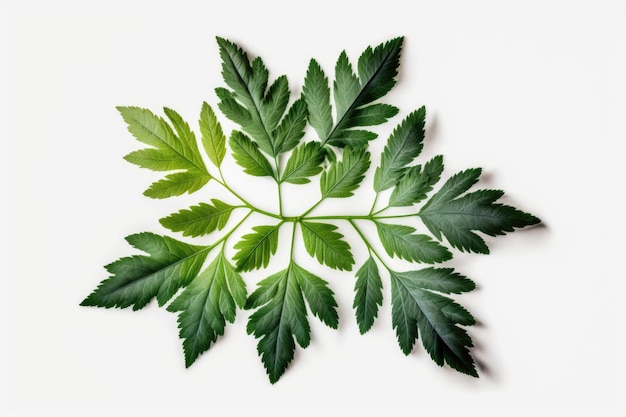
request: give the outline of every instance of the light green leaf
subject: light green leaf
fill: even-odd
[[[478,377],[472,357],[469,353],[469,349],[473,344],[467,332],[457,325],[473,325],[475,321],[469,312],[449,298],[429,291],[421,287],[419,282],[413,281],[411,275],[390,271],[392,290],[392,323],[396,331],[398,341],[403,352],[407,355],[412,351],[415,342],[420,332],[423,345],[434,361],[442,367],[445,363],[460,372],[473,376]]]
[[[355,296],[353,306],[356,310],[356,318],[359,328],[361,334],[367,333],[372,326],[378,314],[378,309],[382,304],[383,299],[382,288],[382,284],[377,266],[375,260],[370,256],[367,260],[356,273]]]
[[[233,258],[237,264],[237,271],[249,271],[255,269],[263,268],[267,267],[270,257],[276,253],[278,242],[278,231],[282,223],[272,226],[259,226],[253,227],[254,233],[244,235],[240,241],[233,246],[238,251]]]
[[[327,170],[323,172],[320,181],[321,194],[323,198],[336,198],[349,197],[353,195],[353,191],[357,189],[365,174],[370,164],[370,153],[362,149],[345,148],[341,161],[336,161],[332,162]]]
[[[423,222],[437,239],[441,240],[443,234],[451,245],[459,250],[486,254],[490,252],[483,239],[473,231],[478,231],[491,236],[503,235],[507,232],[513,232],[515,228],[519,228],[539,223],[539,219],[529,214],[510,206],[495,203],[504,193],[500,190],[480,190],[460,196],[466,191],[477,181],[480,174],[480,169],[470,169],[459,173],[449,179],[443,186],[424,206],[419,214]]]
[[[322,171],[322,164],[325,158],[325,153],[319,142],[310,142],[302,144],[295,149],[288,160],[280,182],[287,182],[295,184],[305,184],[310,182],[309,178],[318,174]]]
[[[443,168],[443,157],[440,155],[435,157],[426,163],[423,168],[419,165],[408,168],[403,176],[400,178],[389,199],[389,206],[393,207],[408,206],[418,203],[427,197],[427,193],[431,191],[434,185],[439,181]]]
[[[141,309],[156,296],[159,306],[164,305],[176,292],[180,288],[189,284],[197,275],[211,247],[191,245],[166,237],[146,232],[129,236],[125,239],[134,247],[149,254],[151,256],[139,255],[122,258],[106,266],[107,271],[112,274],[109,278],[102,281],[96,290],[91,293],[80,305],[86,306],[110,307],[126,308],[133,305],[133,310]]]
[[[211,107],[205,102],[203,102],[202,108],[199,121],[200,129],[202,136],[202,144],[210,160],[217,167],[221,166],[225,153],[226,138],[220,124],[217,120],[216,116]]]
[[[422,150],[423,146],[425,115],[425,107],[421,108],[413,112],[398,125],[389,138],[381,157],[381,164],[376,170],[374,178],[374,187],[375,191],[379,192],[396,185],[406,170],[406,166],[416,158]]]
[[[143,194],[148,197],[158,199],[167,198],[181,195],[188,192],[190,194],[204,187],[211,178],[210,176],[198,170],[191,169],[185,172],[178,172],[166,175],[164,179],[154,182]]]
[[[211,199],[212,204],[201,203],[188,209],[179,211],[161,219],[160,222],[163,226],[175,232],[183,232],[183,236],[191,236],[195,237],[205,235],[217,230],[221,230],[227,223],[232,212],[236,207],[227,204],[217,199]]]
[[[233,323],[236,315],[235,300],[243,308],[246,296],[245,283],[221,252],[210,265],[193,280],[189,285],[166,309],[172,312],[180,312],[178,318],[180,338],[184,340],[183,345],[185,356],[186,367],[188,367],[216,341],[218,337],[223,335],[226,321]]]
[[[428,235],[414,234],[415,229],[411,227],[402,225],[376,222],[378,232],[381,242],[387,253],[391,256],[395,255],[403,259],[415,262],[428,263],[428,264],[444,262],[452,258],[452,254],[447,249],[431,239]]]
[[[230,140],[230,146],[233,152],[233,156],[238,164],[243,168],[245,173],[255,176],[269,176],[273,178],[275,177],[272,167],[267,159],[259,150],[256,144],[249,139],[245,134],[237,131],[233,131]]]
[[[149,110],[136,107],[121,107],[117,108],[128,126],[128,130],[140,141],[153,147],[132,152],[125,157],[126,160],[141,167],[157,171],[182,171],[167,175],[164,179],[154,183],[144,194],[153,198],[165,198],[195,192],[207,183],[211,178],[199,152],[195,136],[187,124],[175,111],[166,108],[164,111],[173,124],[178,136],[174,132],[164,119],[156,115]]]
[[[343,235],[334,231],[338,228],[333,225],[324,223],[300,221],[303,237],[305,247],[310,256],[314,256],[321,263],[338,270],[351,270],[354,264],[354,260],[350,250],[350,246],[342,239]]]

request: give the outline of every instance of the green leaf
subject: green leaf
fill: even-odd
[[[418,203],[427,197],[427,193],[431,191],[434,185],[438,182],[443,171],[443,157],[439,155],[427,162],[422,169],[422,165],[413,166],[407,169],[404,175],[400,178],[389,199],[389,206],[393,207],[408,206]]]
[[[368,106],[356,109],[345,119],[345,123],[351,126],[371,126],[383,124],[390,118],[395,116],[400,111],[397,107],[386,104],[373,104]]]
[[[313,59],[311,59],[304,82],[303,93],[308,109],[308,119],[309,123],[315,130],[320,138],[326,138],[332,129],[333,124],[332,115],[332,110],[330,102],[330,95],[329,82],[320,65]]]
[[[175,232],[183,232],[183,236],[190,236],[195,237],[205,235],[217,230],[222,230],[227,223],[232,212],[236,207],[227,204],[217,199],[211,199],[212,204],[200,203],[185,210],[182,210],[167,217],[161,219],[160,222],[163,226]]]
[[[395,84],[402,46],[403,38],[395,38],[374,48],[368,47],[361,55],[358,62],[358,78],[354,72],[345,52],[341,53],[335,68],[334,94],[337,117],[337,121],[331,132],[323,138],[323,144],[327,143],[336,146],[351,146],[346,140],[345,131],[358,126],[365,126],[381,124],[398,112],[393,106],[378,106],[366,110],[362,108],[387,94]],[[376,133],[368,132],[375,137]]]
[[[210,160],[216,167],[220,166],[225,155],[226,138],[220,124],[217,120],[216,116],[211,107],[205,102],[203,102],[202,108],[199,121],[200,129],[202,136],[202,144]]]
[[[416,230],[412,227],[401,225],[376,222],[378,232],[381,242],[387,253],[391,256],[395,255],[403,259],[415,262],[428,263],[428,264],[444,262],[452,258],[452,254],[447,249],[431,239],[429,236],[420,234],[413,234]]]
[[[350,250],[350,246],[342,239],[343,235],[334,231],[338,228],[333,225],[324,223],[300,221],[303,237],[305,247],[310,256],[314,256],[321,263],[338,270],[351,270],[354,264],[354,260]]]
[[[267,159],[259,150],[256,144],[249,139],[245,134],[237,131],[233,131],[230,140],[230,146],[233,152],[233,156],[238,164],[243,168],[245,173],[255,176],[269,176],[273,178],[275,177],[272,167]]]
[[[128,161],[141,167],[157,171],[183,171],[167,175],[164,179],[154,183],[144,194],[152,198],[165,198],[194,192],[203,187],[211,178],[199,152],[195,136],[187,124],[175,111],[165,108],[165,113],[171,121],[177,134],[172,129],[164,119],[156,115],[149,110],[136,107],[121,107],[117,108],[128,126],[128,130],[140,141],[153,147],[132,152],[124,158]]]
[[[226,83],[233,91],[222,89],[216,90],[221,100],[219,106],[223,113],[229,118],[240,125],[244,131],[248,133],[256,143],[260,150],[273,157],[279,153],[287,151],[295,147],[304,134],[304,128],[306,124],[306,105],[302,99],[294,102],[288,113],[284,116],[289,100],[288,80],[284,75],[277,78],[268,90],[268,71],[260,57],[256,57],[251,64],[246,53],[234,43],[218,36],[217,41],[222,59],[222,74]]]
[[[421,282],[413,279],[413,274],[390,271],[392,290],[392,323],[396,331],[399,344],[403,352],[408,355],[412,350],[419,331],[425,349],[439,366],[447,364],[458,371],[478,378],[473,360],[468,349],[473,346],[472,340],[465,330],[457,325],[471,325],[475,323],[474,319],[469,312],[449,298],[432,292],[420,286]]]
[[[176,292],[180,288],[189,284],[197,275],[211,247],[190,245],[167,237],[146,232],[128,236],[126,240],[134,247],[149,254],[151,256],[139,255],[122,258],[106,266],[107,271],[112,274],[109,278],[102,281],[96,290],[91,293],[80,305],[84,306],[112,307],[125,308],[133,305],[133,310],[141,309],[156,296],[159,306],[164,305]]]
[[[370,330],[378,314],[378,309],[382,304],[383,299],[382,288],[382,284],[375,260],[370,256],[367,260],[356,273],[355,296],[353,306],[356,310],[356,319],[359,326],[360,333],[363,334]]]
[[[377,168],[374,178],[374,187],[375,191],[379,192],[394,186],[403,175],[406,169],[406,165],[413,161],[419,154],[423,147],[425,115],[425,106],[413,112],[398,125],[389,138],[381,157],[381,165]]]
[[[294,357],[295,349],[295,340],[304,349],[310,344],[310,327],[307,317],[304,299],[305,297],[312,312],[331,328],[337,328],[338,318],[335,308],[336,304],[332,292],[324,281],[292,262],[287,268],[259,282],[258,287],[249,297],[246,308],[259,308],[250,316],[247,327],[247,332],[259,339],[257,349],[272,384],[278,381]]]
[[[509,206],[495,203],[504,193],[500,190],[480,190],[460,196],[465,192],[477,181],[480,174],[480,169],[471,169],[460,172],[449,179],[443,186],[424,206],[419,214],[423,222],[435,237],[440,240],[445,236],[451,246],[463,251],[487,254],[489,250],[483,239],[473,231],[478,231],[491,236],[503,235],[507,232],[513,232],[515,228],[519,228],[539,223],[539,219],[530,214]]]
[[[307,118],[307,107],[305,101],[301,98],[294,102],[289,111],[280,124],[273,133],[275,137],[275,148],[277,154],[289,151],[296,147],[302,138],[304,136]]]
[[[349,197],[353,195],[353,191],[357,189],[365,174],[370,165],[370,153],[362,149],[345,148],[341,161],[336,161],[332,162],[327,170],[323,172],[320,181],[321,194],[323,198],[336,198]]]
[[[338,315],[336,310],[337,306],[332,290],[328,286],[328,282],[313,274],[294,263],[292,266],[293,272],[297,279],[298,283],[311,312],[330,328],[337,329],[338,325]]]
[[[397,276],[400,276],[411,282],[415,286],[427,290],[435,291],[447,294],[453,293],[458,294],[471,291],[475,289],[475,285],[473,281],[462,275],[456,272],[451,268],[436,268],[431,267],[412,271],[393,273]]]
[[[192,281],[189,285],[166,309],[172,312],[180,312],[178,318],[180,338],[184,340],[183,345],[186,367],[188,367],[224,333],[226,321],[234,322],[236,311],[235,302],[242,308],[245,304],[246,294],[245,284],[241,277],[227,260],[222,251],[211,264]]]
[[[238,251],[233,258],[237,264],[237,271],[249,271],[255,269],[263,268],[267,267],[270,257],[276,253],[278,242],[278,231],[282,223],[272,226],[259,226],[253,227],[254,233],[244,235],[240,241],[233,246]]]
[[[318,174],[322,171],[322,164],[325,159],[325,153],[319,142],[310,142],[302,144],[295,149],[288,160],[280,182],[288,182],[294,184],[305,184],[310,182],[309,178]]]

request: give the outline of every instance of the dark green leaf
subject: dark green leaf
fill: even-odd
[[[436,268],[430,267],[414,271],[400,272],[393,273],[396,275],[403,278],[412,285],[427,290],[435,291],[448,294],[453,293],[458,294],[471,291],[475,289],[475,283],[463,275],[455,272],[452,268]]]
[[[480,174],[480,169],[471,169],[459,173],[449,179],[444,185],[426,204],[419,213],[421,219],[435,237],[441,241],[442,233],[451,245],[459,250],[486,254],[490,252],[483,239],[473,231],[478,231],[491,236],[502,235],[515,229],[539,223],[539,219],[529,214],[510,206],[495,203],[504,193],[499,190],[481,190],[459,196],[466,191],[477,181]]]
[[[230,146],[233,152],[233,156],[238,164],[243,168],[245,173],[255,176],[269,176],[273,178],[275,177],[272,167],[267,159],[259,150],[256,144],[249,139],[245,134],[237,131],[233,131],[230,140]]]
[[[338,315],[336,310],[337,304],[334,298],[333,292],[328,287],[328,282],[313,274],[296,264],[292,264],[293,273],[296,277],[300,286],[302,292],[312,313],[330,328],[336,329],[338,325]]]
[[[434,185],[439,181],[443,168],[443,158],[439,155],[426,163],[423,168],[419,165],[408,168],[405,174],[400,178],[389,199],[389,206],[393,207],[408,206],[418,203],[427,197],[427,193],[431,191]]]
[[[188,287],[168,306],[167,310],[173,312],[180,312],[178,318],[180,338],[184,340],[183,344],[186,366],[188,367],[224,333],[226,321],[234,322],[236,312],[235,301],[242,308],[245,304],[246,293],[245,284],[241,277],[227,260],[221,252],[212,263],[190,283]]]
[[[301,221],[301,225],[305,247],[307,251],[311,256],[315,256],[319,262],[335,269],[344,270],[351,270],[354,263],[353,257],[350,251],[350,246],[342,239],[343,235],[334,231],[338,228],[331,224]]]
[[[473,376],[478,377],[473,360],[469,353],[469,348],[473,346],[472,341],[467,332],[457,325],[472,325],[475,321],[469,312],[449,298],[429,291],[421,286],[419,281],[415,282],[410,274],[390,271],[392,290],[392,322],[397,334],[398,341],[403,352],[408,355],[412,350],[419,331],[424,347],[434,361],[442,367],[445,363],[460,372]]]
[[[412,113],[396,127],[389,139],[381,157],[381,165],[377,168],[374,178],[374,189],[378,192],[382,191],[395,185],[405,172],[407,164],[411,163],[420,153],[423,146],[425,115],[425,108],[422,107]]]
[[[356,273],[355,293],[355,297],[353,306],[356,310],[356,319],[359,326],[360,333],[364,334],[371,328],[378,314],[378,309],[382,304],[383,299],[382,288],[382,284],[376,263],[371,256]]]
[[[163,226],[175,232],[183,232],[183,236],[191,236],[195,237],[205,235],[217,230],[221,230],[227,223],[231,213],[236,208],[220,201],[221,200],[211,199],[212,204],[201,203],[186,210],[182,210],[167,217],[161,219],[160,222]]]
[[[397,107],[386,104],[374,104],[364,107],[355,109],[346,119],[346,124],[353,126],[371,126],[383,124],[390,118],[395,116],[399,110]]]
[[[254,233],[244,235],[240,241],[233,247],[238,251],[233,258],[236,262],[238,271],[249,271],[255,269],[263,268],[267,267],[270,257],[276,253],[278,242],[278,231],[281,224],[271,226],[259,226],[253,227]]]
[[[350,143],[345,141],[346,136],[344,132],[358,126],[375,125],[383,123],[398,112],[390,107],[377,107],[367,110],[362,108],[388,93],[395,84],[403,38],[396,38],[374,48],[369,47],[361,54],[358,64],[358,78],[354,72],[345,52],[341,53],[335,68],[334,94],[337,116],[337,122],[328,136],[324,137],[322,143],[327,143],[337,146],[350,146]],[[370,111],[373,114],[365,114]]]
[[[199,121],[200,129],[202,136],[202,143],[209,158],[214,165],[218,167],[220,166],[223,160],[225,153],[226,138],[223,132],[222,128],[215,115],[211,107],[204,101],[202,108]]]
[[[287,182],[295,184],[305,184],[310,182],[309,178],[318,174],[322,171],[322,164],[325,158],[325,153],[319,142],[311,142],[302,144],[295,149],[288,160],[284,171],[282,175],[281,182]]]
[[[142,308],[155,296],[160,306],[164,305],[176,292],[180,288],[188,285],[190,281],[196,277],[208,253],[209,247],[191,245],[166,237],[146,232],[129,236],[125,239],[134,247],[149,254],[151,256],[139,255],[122,258],[106,266],[107,271],[112,274],[109,278],[102,281],[96,290],[89,295],[80,305],[86,306],[111,307],[125,308],[133,305],[134,311]]]
[[[391,256],[395,255],[403,259],[411,261],[431,264],[443,262],[452,258],[451,254],[447,249],[431,239],[428,235],[414,234],[415,229],[408,226],[376,222],[379,237],[387,253]]]
[[[307,319],[303,293],[309,304],[311,311],[330,327],[336,328],[338,319],[336,311],[336,304],[332,292],[327,286],[326,282],[308,272],[294,263],[290,263],[288,268],[270,276],[259,283],[259,288],[252,293],[248,300],[247,308],[259,308],[250,316],[247,327],[247,332],[260,339],[257,346],[257,350],[266,369],[271,383],[275,383],[282,375],[293,358],[295,351],[295,339],[301,347],[306,348],[310,342],[310,326]]]
[[[363,149],[345,148],[343,155],[342,160],[332,162],[327,170],[323,172],[320,181],[321,192],[323,198],[334,198],[349,197],[353,195],[353,191],[358,187],[370,165],[370,154]]]

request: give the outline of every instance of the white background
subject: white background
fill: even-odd
[[[315,1],[298,4],[286,1],[178,2],[97,2],[6,2],[0,5],[2,93],[2,242],[2,407],[6,416],[153,415],[263,415],[354,414],[358,411],[408,411],[408,415],[565,416],[617,416],[624,412],[624,253],[623,172],[626,102],[626,17],[622,1],[456,1]],[[506,189],[505,201],[541,217],[545,225],[488,241],[493,251],[489,256],[460,254],[450,265],[477,281],[479,290],[459,298],[482,324],[468,329],[478,346],[471,352],[483,365],[478,380],[435,366],[419,344],[408,358],[399,351],[391,325],[388,284],[378,321],[367,335],[359,335],[352,308],[354,273],[338,273],[318,266],[314,271],[329,280],[339,303],[340,327],[334,332],[311,317],[313,339],[309,349],[298,349],[292,365],[278,383],[270,386],[256,351],[256,341],[244,331],[248,312],[240,312],[224,337],[189,369],[185,369],[175,316],[152,304],[139,312],[78,307],[79,302],[107,275],[102,265],[132,252],[122,237],[142,230],[165,233],[156,219],[189,205],[221,194],[215,185],[192,196],[163,201],[147,199],[140,194],[159,175],[127,164],[121,157],[140,146],[127,131],[114,106],[173,107],[195,126],[202,100],[217,104],[213,89],[222,85],[216,34],[239,42],[253,56],[262,55],[273,77],[287,73],[292,91],[299,93],[309,59],[315,56],[329,75],[342,48],[354,62],[363,49],[399,35],[406,36],[398,85],[384,100],[400,107],[402,113],[380,130],[382,137],[409,111],[426,104],[428,137],[421,160],[443,153],[446,163],[445,177],[467,167],[483,166],[485,187]],[[276,204],[273,189],[258,179],[241,181],[230,156],[225,165],[238,190],[271,209]],[[362,212],[372,201],[367,189],[350,202],[330,201],[318,211]],[[285,192],[302,206],[317,198],[315,186],[302,193],[287,186]],[[354,235],[345,230],[360,265],[366,253]],[[250,290],[267,272],[244,274]],[[308,265],[306,252],[299,246],[296,256]],[[383,146],[382,140],[372,145],[375,155]],[[296,215],[301,206],[287,208]]]

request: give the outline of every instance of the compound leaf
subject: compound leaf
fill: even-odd
[[[343,235],[336,232],[337,228],[335,225],[323,223],[300,221],[303,236],[304,244],[309,255],[314,256],[321,263],[338,270],[351,270],[354,264],[354,260],[350,250],[350,246],[343,239]]]
[[[126,240],[134,247],[149,254],[149,256],[139,255],[122,258],[106,266],[107,271],[112,274],[109,278],[102,281],[99,286],[80,304],[84,306],[112,307],[125,308],[133,305],[133,310],[141,309],[156,296],[159,306],[164,305],[176,292],[180,288],[189,284],[197,275],[208,253],[210,247],[190,245],[167,237],[146,232],[128,236]]]
[[[221,252],[211,264],[192,281],[185,289],[166,309],[172,312],[180,312],[178,318],[180,338],[184,340],[183,345],[186,367],[188,367],[222,335],[227,321],[233,323],[235,318],[237,305],[243,308],[245,304],[246,294],[245,284],[241,277]]]
[[[367,260],[356,273],[355,296],[353,306],[356,310],[356,318],[359,328],[361,334],[366,333],[372,326],[378,314],[378,309],[382,304],[383,299],[382,288],[382,284],[377,265],[374,259],[370,256]]]
[[[212,204],[200,203],[185,210],[182,210],[167,217],[161,219],[160,222],[163,226],[175,232],[182,232],[184,236],[190,236],[195,237],[205,235],[217,230],[221,230],[226,225],[231,214],[235,207],[216,199],[211,199]]]
[[[262,267],[267,267],[270,257],[276,253],[278,242],[278,231],[281,224],[271,226],[259,226],[253,227],[253,233],[244,235],[240,241],[233,247],[238,251],[233,258],[237,264],[237,271],[249,271],[254,269],[258,269]]]

